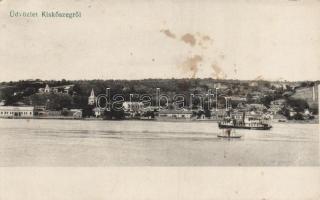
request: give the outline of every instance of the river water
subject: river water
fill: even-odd
[[[237,130],[236,133],[242,135],[242,139],[221,139],[216,136],[221,133],[216,122],[169,122],[147,121],[98,121],[72,120],[0,119],[0,166],[319,166],[319,124],[300,124],[274,123],[272,129],[268,131],[250,130]]]

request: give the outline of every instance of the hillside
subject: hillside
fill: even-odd
[[[245,97],[249,103],[261,103],[268,107],[271,101],[277,99],[290,97],[305,100],[312,106],[314,106],[312,99],[312,87],[319,82],[270,82],[261,80],[257,81],[233,80],[217,80],[209,78],[207,79],[154,79],[132,80],[63,80],[56,81],[54,80],[45,81],[39,80],[27,80],[15,82],[2,82],[0,85],[0,100],[7,105],[23,104],[35,106],[44,105],[53,110],[60,110],[63,108],[80,108],[90,113],[92,109],[88,104],[88,98],[93,88],[95,95],[106,94],[106,88],[110,88],[111,95],[119,94],[128,99],[130,94],[146,94],[152,96],[152,101],[155,101],[156,90],[160,87],[160,92],[169,96],[180,94],[187,96],[191,94],[207,94],[209,89],[213,94],[218,88],[218,94],[222,96]],[[44,94],[43,91],[46,85],[57,91]],[[63,90],[68,85],[68,91]],[[224,99],[222,98],[221,103],[224,104]]]

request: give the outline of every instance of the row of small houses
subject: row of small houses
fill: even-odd
[[[189,119],[193,118],[200,119],[222,119],[226,114],[226,108],[220,109],[213,108],[209,114],[204,112],[201,108],[193,110],[189,109],[160,109],[156,106],[147,106],[146,108],[142,102],[123,102],[123,108],[124,112],[128,114],[126,118],[134,118],[137,116],[143,116],[147,112],[154,112],[158,113],[154,116],[157,118],[170,119]],[[267,108],[261,104],[250,104],[240,109],[235,109],[235,111],[246,111],[255,114],[261,114]],[[104,109],[96,107],[93,109],[94,117],[100,117],[103,115]]]
[[[210,111],[209,118],[207,113],[206,116],[204,112],[201,108],[196,110],[184,109],[165,109],[161,110],[157,113],[156,117],[163,118],[186,119],[196,118],[201,119],[216,119],[223,118],[226,113],[226,108],[220,109],[222,108],[216,109],[214,108]],[[237,108],[233,109],[233,113],[241,113],[245,112],[248,114],[256,115],[254,114],[262,115],[262,114],[276,117],[277,118],[282,118],[278,113],[284,108],[285,104],[285,99],[280,99],[271,102],[270,108],[268,108],[262,104],[239,104]],[[143,113],[150,111],[158,111],[158,107],[152,106],[146,107],[140,102],[124,102],[123,107],[124,111],[129,114],[127,118],[133,117],[133,119],[136,115],[143,116]],[[99,117],[103,115],[103,110],[98,108],[94,108],[93,110],[95,117]],[[297,114],[293,109],[289,111],[290,117],[292,117]],[[303,114],[307,116],[312,114],[307,108]],[[227,108],[231,110],[231,107]]]
[[[67,118],[78,119],[82,118],[82,109],[64,109],[60,111],[56,111],[46,110],[44,106],[33,107],[29,106],[0,106],[0,118]],[[205,116],[204,112],[199,112],[199,110],[195,111],[196,110],[190,110],[182,109],[180,110],[161,110],[158,113],[157,118],[168,119],[190,119],[194,118],[201,119],[222,119],[226,113],[226,109],[220,109],[216,110],[214,109],[210,111],[210,117]],[[129,111],[131,110],[127,106],[125,112],[129,113],[129,118],[134,118],[138,113],[140,117],[143,112],[152,111],[156,110],[156,108],[149,108],[142,110]],[[101,117],[104,111],[100,109],[95,107],[94,111],[95,117]],[[253,115],[257,114],[261,114],[263,112],[260,110],[250,111],[246,110],[247,113]],[[234,113],[241,113],[235,118],[241,117],[242,110],[238,110],[236,109]],[[275,118],[280,117],[272,112],[267,113],[271,116],[275,116]],[[201,113],[200,115],[197,113]],[[291,114],[294,115],[294,113]]]

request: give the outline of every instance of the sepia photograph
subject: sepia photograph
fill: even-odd
[[[16,1],[0,0],[0,167],[9,169],[35,167],[93,168],[130,167],[163,167],[167,168],[192,167],[222,167],[220,169],[250,167],[319,167],[320,150],[319,139],[320,46],[320,1],[289,0],[269,1],[231,1],[167,0],[163,1],[129,0],[120,1],[76,0],[68,2],[56,1]],[[320,196],[309,194],[300,199],[316,199]],[[121,199],[139,199],[132,196]],[[227,195],[224,199],[235,199]],[[174,199],[187,199],[182,196]],[[255,199],[247,196],[243,199]]]

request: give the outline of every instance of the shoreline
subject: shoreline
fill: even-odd
[[[213,122],[217,122],[220,120],[212,119],[200,120],[192,119],[188,120],[182,119],[130,119],[118,120],[114,119],[112,120],[108,120],[101,118],[82,118],[62,117],[40,117],[24,118],[22,117],[16,118],[0,117],[0,121],[2,119],[19,120],[23,119],[28,120],[68,120],[87,121],[145,121],[164,122],[180,122],[187,123],[185,122],[194,123],[198,123]],[[313,119],[315,120],[287,120],[286,122],[282,122],[274,121],[271,123],[282,124],[320,124],[318,119]]]

